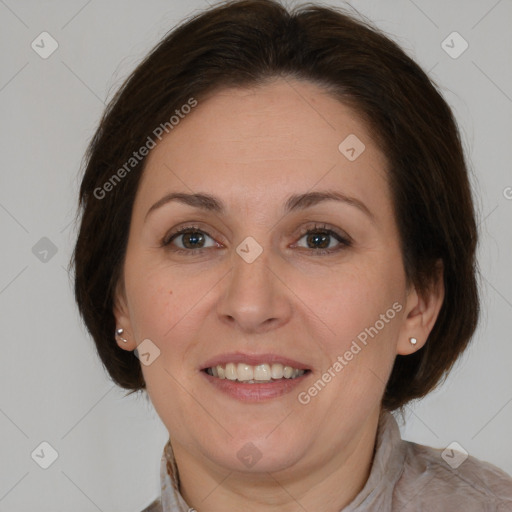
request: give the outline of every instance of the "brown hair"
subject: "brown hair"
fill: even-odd
[[[121,278],[133,203],[145,161],[144,157],[127,170],[126,165],[135,150],[145,145],[157,126],[167,122],[178,109],[192,98],[199,100],[221,88],[259,85],[281,76],[310,81],[323,86],[341,101],[353,107],[366,121],[389,162],[389,179],[407,279],[421,293],[431,286],[436,276],[436,261],[443,260],[445,297],[437,320],[425,346],[410,356],[397,356],[383,399],[383,407],[392,410],[426,394],[440,382],[466,347],[476,328],[479,311],[476,259],[477,230],[469,180],[458,130],[450,108],[424,72],[402,49],[370,24],[340,10],[308,5],[289,11],[273,0],[244,0],[229,2],[208,10],[184,22],[165,37],[131,74],[109,104],[86,153],[86,165],[79,196],[80,228],[72,260],[75,271],[75,298],[84,321],[95,342],[99,356],[115,383],[133,392],[145,388],[139,361],[133,352],[122,350],[115,341],[114,292]],[[123,178],[113,182],[113,175],[124,166]],[[98,193],[110,179],[109,193]]]

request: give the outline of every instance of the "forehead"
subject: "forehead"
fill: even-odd
[[[279,200],[279,191],[302,193],[318,185],[322,188],[335,188],[372,200],[372,190],[381,192],[386,183],[386,160],[370,136],[366,126],[358,114],[313,83],[280,79],[266,85],[248,89],[226,89],[212,95],[199,103],[149,154],[138,194],[140,200],[145,204],[166,192],[177,190],[189,193],[208,190],[212,194],[226,197],[229,190],[232,197],[251,198],[256,202],[267,202],[272,196]],[[351,161],[343,152],[350,149],[354,146],[357,158]]]

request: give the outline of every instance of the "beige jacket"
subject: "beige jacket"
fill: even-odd
[[[339,512],[512,512],[512,478],[500,469],[490,464],[450,449],[437,449],[402,440],[397,422],[391,413],[383,410],[378,425],[376,450],[370,475],[364,487],[351,503]],[[193,512],[194,510],[185,503],[177,488],[175,475],[176,471],[171,447],[167,442],[161,461],[161,481],[162,495],[141,512]]]

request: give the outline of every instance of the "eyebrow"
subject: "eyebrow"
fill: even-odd
[[[363,202],[356,198],[348,196],[339,192],[327,191],[318,191],[289,196],[284,205],[284,214],[306,209],[325,201],[336,201],[344,203],[357,208],[364,213],[374,222],[376,217]],[[187,193],[169,193],[152,205],[146,214],[145,222],[150,213],[170,202],[176,201],[186,205],[206,211],[222,214],[226,211],[226,207],[220,199],[208,194],[200,193],[189,194]]]

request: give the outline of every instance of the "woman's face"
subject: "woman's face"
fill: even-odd
[[[407,288],[389,188],[386,180],[387,162],[356,113],[311,83],[279,80],[259,88],[225,90],[200,103],[150,152],[134,204],[124,270],[124,285],[115,310],[118,327],[124,327],[128,343],[118,340],[120,346],[130,351],[145,340],[138,350],[148,393],[176,448],[196,460],[232,471],[277,471],[289,468],[309,470],[328,461],[334,451],[356,450],[357,440],[377,421],[380,403],[396,354],[412,352],[407,337],[417,336],[419,348],[424,340],[417,314],[418,296]],[[170,194],[181,194],[177,199],[161,200]],[[184,227],[189,232],[174,234]]]

